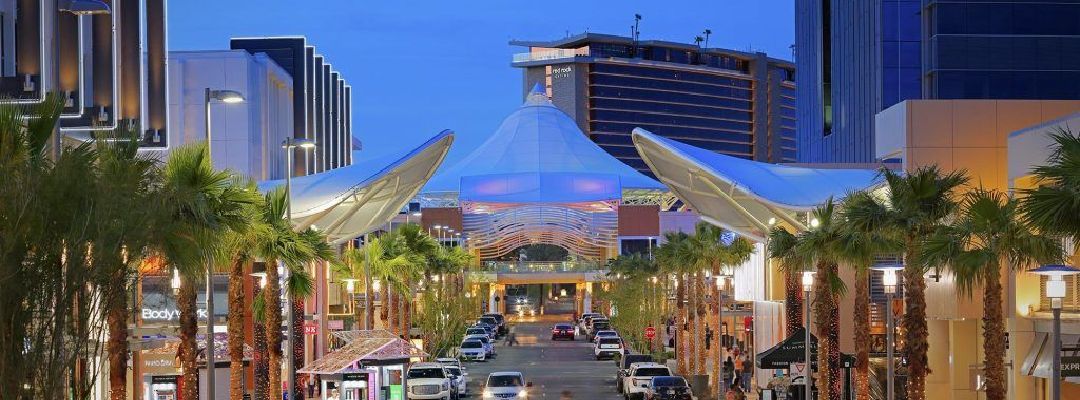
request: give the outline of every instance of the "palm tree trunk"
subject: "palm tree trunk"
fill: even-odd
[[[999,266],[995,265],[987,268],[987,274],[983,299],[984,314],[983,318],[984,328],[983,332],[984,342],[986,385],[986,400],[1005,400],[1006,392],[1004,359],[1006,351],[1005,335],[1006,335],[1004,319],[1002,308],[1003,296]]]
[[[391,315],[390,310],[392,302],[392,295],[389,288],[389,283],[387,282],[382,285],[380,292],[380,299],[381,303],[380,312],[380,318],[386,330],[393,332],[394,330],[391,323],[390,316]]]
[[[856,358],[854,383],[855,387],[856,400],[870,400],[869,387],[870,313],[870,299],[868,273],[868,269],[863,267],[857,267],[855,279],[854,318],[854,337]]]
[[[109,332],[108,344],[109,370],[109,395],[111,400],[127,400],[126,386],[128,362],[128,322],[129,312],[127,306],[127,292],[123,274],[119,274],[114,281],[113,288],[107,291],[108,301],[108,308],[107,321]]]
[[[786,328],[787,336],[795,335],[805,324],[803,318],[803,291],[799,280],[799,276],[793,271],[784,271],[785,295],[785,309],[787,326]]]
[[[365,329],[374,329],[375,314],[374,305],[374,294],[370,278],[365,279],[365,292],[364,317],[367,324],[364,325]]]
[[[712,320],[710,324],[713,330],[713,340],[711,344],[709,357],[712,361],[711,376],[712,387],[720,391],[722,376],[723,356],[722,347],[723,343],[722,330],[722,322],[720,318],[722,302],[722,294],[718,285],[711,285],[714,312],[711,314]],[[714,266],[713,271],[713,275],[719,279],[720,277],[720,267]]]
[[[305,346],[304,323],[304,301],[301,299],[294,299],[291,305],[293,312],[293,328],[292,335],[294,339],[291,343],[291,357],[293,357],[293,366],[298,370],[304,366]],[[297,378],[291,383],[296,400],[303,400],[305,396],[303,384],[300,381],[300,374],[297,374]]]
[[[904,356],[908,363],[907,392],[907,400],[925,400],[925,385],[926,377],[930,372],[927,355],[929,346],[928,339],[928,326],[926,318],[926,300],[925,296],[926,284],[922,266],[914,262],[918,253],[916,237],[909,237],[906,241],[906,250],[904,268],[904,283],[905,311],[901,323],[904,333]]]
[[[255,323],[253,331],[253,336],[255,356],[254,365],[254,400],[269,400],[269,372],[268,351],[265,324],[261,323]]]
[[[272,259],[266,261],[267,269],[267,283],[264,289],[265,303],[265,317],[268,352],[268,395],[272,400],[281,399],[282,385],[282,336],[281,332],[282,318],[281,290],[277,268],[278,262]]]
[[[244,263],[238,259],[233,262],[229,277],[228,298],[228,316],[227,320],[228,342],[228,351],[230,359],[230,400],[242,400],[244,393],[243,354],[244,338]]]
[[[676,329],[676,351],[677,369],[680,375],[686,375],[689,370],[688,364],[689,352],[689,348],[688,330],[686,330],[687,312],[687,308],[685,302],[687,298],[686,293],[686,281],[683,274],[679,274],[677,279],[681,280],[681,282],[677,281],[676,296],[678,315]]]
[[[697,273],[695,277],[695,291],[696,305],[695,328],[697,332],[696,338],[697,342],[695,348],[696,364],[695,375],[705,375],[707,370],[706,365],[707,358],[706,343],[706,309],[704,276],[703,273]]]
[[[687,277],[688,302],[687,307],[687,328],[688,350],[687,357],[688,369],[687,374],[696,374],[697,368],[697,354],[699,351],[699,339],[700,333],[698,329],[697,307],[698,301],[696,279],[696,275],[690,272]]]
[[[185,277],[181,282],[177,300],[177,306],[179,310],[180,337],[179,356],[183,374],[181,378],[182,382],[181,400],[198,400],[198,382],[197,347],[196,336],[197,326],[195,286],[192,277]]]
[[[818,343],[818,387],[822,394],[821,399],[840,400],[842,391],[842,382],[839,378],[839,364],[840,360],[838,330],[839,317],[836,295],[830,290],[830,279],[838,273],[836,265],[831,263],[818,263],[815,278],[815,289],[817,293],[815,297],[814,306]]]
[[[396,290],[394,290],[389,293],[389,303],[388,312],[389,316],[387,328],[388,330],[396,335],[400,334],[399,330],[400,326],[400,313],[399,309],[400,301],[400,297]]]
[[[401,324],[401,335],[403,335],[405,339],[409,339],[409,332],[411,325],[413,302],[413,296],[412,281],[406,281],[406,293],[402,294],[402,299],[401,309],[402,313]]]

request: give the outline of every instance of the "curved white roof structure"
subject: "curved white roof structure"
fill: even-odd
[[[406,203],[415,196],[443,161],[453,141],[453,133],[447,129],[406,154],[377,159],[361,160],[352,165],[320,173],[292,179],[292,210],[293,222],[300,230],[313,225],[327,234],[332,243],[339,244],[357,237],[378,227],[397,214]],[[284,180],[260,182],[259,189],[264,190],[286,184]]]
[[[623,189],[664,189],[663,185],[628,166],[604,151],[590,140],[579,128],[573,120],[550,102],[538,84],[520,108],[508,116],[490,138],[459,162],[440,170],[424,188],[423,193],[458,193],[460,200],[505,203],[563,203],[620,199]]]
[[[839,199],[852,192],[875,186],[881,181],[878,171],[866,169],[817,169],[770,164],[720,154],[655,135],[637,127],[633,132],[633,140],[638,151],[654,173],[676,195],[691,206],[706,220],[758,241],[764,241],[770,222],[785,221],[800,229],[805,229],[804,223],[796,217],[797,213],[810,211],[830,198]]]

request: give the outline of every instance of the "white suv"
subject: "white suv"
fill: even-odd
[[[452,383],[451,378],[442,365],[438,363],[426,362],[414,364],[410,367],[406,376],[407,392],[407,398],[411,400],[416,399],[430,400],[428,399],[449,400],[457,398],[456,389]]]
[[[521,372],[495,372],[488,375],[482,395],[482,399],[528,399],[529,395],[527,388],[532,386],[532,382],[526,382]]]
[[[638,363],[632,363],[629,371],[623,379],[622,385],[624,397],[631,400],[643,399],[650,388],[653,377],[660,376],[672,376],[671,371],[667,366],[653,362],[640,362]]]
[[[467,361],[486,361],[487,349],[482,341],[474,339],[471,340],[467,339],[460,344],[458,352],[460,359]]]
[[[597,340],[594,349],[594,354],[597,360],[605,358],[613,358],[617,355],[621,355],[624,352],[622,344],[622,339],[619,337],[602,337]]]

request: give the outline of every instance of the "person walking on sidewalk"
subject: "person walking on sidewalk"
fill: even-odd
[[[512,324],[509,326],[507,335],[506,335],[504,344],[508,346],[508,347],[512,347],[513,345],[517,344],[516,335],[516,326]]]

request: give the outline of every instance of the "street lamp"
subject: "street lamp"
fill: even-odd
[[[213,281],[212,261],[208,261],[206,267],[206,292],[207,324],[206,328],[207,344],[206,348],[207,360],[207,386],[208,400],[215,400],[215,377],[214,322]],[[205,88],[204,107],[205,129],[207,148],[207,155],[212,163],[211,104],[215,100],[225,103],[240,103],[244,101],[243,95],[239,92],[231,90],[215,90],[208,87]]]
[[[728,285],[728,279],[730,275],[721,274],[716,275],[714,279],[718,290],[717,301],[717,315],[720,322],[716,328],[716,335],[718,339],[717,343],[719,358],[718,362],[724,359],[724,354],[723,339],[724,335],[722,327],[723,327],[723,297]],[[725,395],[727,391],[727,379],[721,379],[720,384],[720,391],[721,395]]]
[[[871,269],[883,272],[882,282],[886,296],[887,334],[886,344],[887,348],[887,395],[886,400],[895,400],[895,388],[894,384],[895,374],[895,357],[894,353],[895,341],[895,325],[893,309],[893,297],[896,291],[898,280],[897,272],[903,269],[903,264],[898,262],[885,262],[881,263],[876,263]]]
[[[812,399],[812,371],[811,348],[811,332],[810,303],[811,291],[813,288],[815,272],[809,271],[803,271],[801,281],[805,293],[804,302],[805,337],[804,354],[806,364],[805,369],[805,377],[804,381],[805,387],[805,399]]]
[[[282,148],[285,152],[286,162],[286,218],[287,222],[292,226],[291,202],[291,178],[293,174],[293,167],[294,149],[299,148],[307,150],[315,148],[315,142],[311,140],[302,138],[287,137],[282,143]],[[294,399],[294,388],[296,380],[296,373],[294,357],[292,350],[295,338],[294,335],[294,309],[292,306],[294,294],[290,291],[286,291],[287,329],[286,333],[287,343],[287,348],[290,349],[287,359],[288,374],[287,378],[288,385],[287,389],[288,399]],[[288,283],[289,276],[289,272],[288,268],[284,268],[283,280]]]
[[[1061,378],[1061,362],[1060,358],[1061,348],[1061,319],[1062,299],[1067,295],[1066,283],[1063,279],[1064,276],[1073,275],[1080,273],[1080,269],[1066,265],[1045,265],[1029,271],[1034,274],[1048,276],[1050,280],[1046,282],[1045,296],[1050,298],[1053,315],[1053,359],[1051,381],[1051,400],[1061,400],[1060,382]]]
[[[170,281],[170,285],[174,295],[178,294],[181,284],[181,282],[179,274],[178,269],[174,268],[173,271],[173,275]]]

